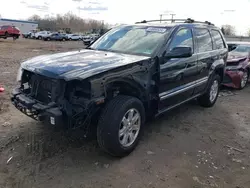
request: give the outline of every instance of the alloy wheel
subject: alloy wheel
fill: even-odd
[[[119,140],[120,144],[124,147],[128,147],[132,145],[135,141],[139,134],[140,129],[141,125],[141,116],[138,110],[137,110],[133,108],[128,110],[123,117],[123,118],[120,124],[119,131]]]

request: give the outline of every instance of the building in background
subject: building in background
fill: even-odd
[[[18,20],[8,19],[0,18],[0,26],[7,25],[9,25],[17,27],[20,29],[21,33],[26,33],[32,30],[34,30],[38,28],[38,24],[37,22],[29,21]]]

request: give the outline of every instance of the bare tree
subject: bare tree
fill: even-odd
[[[70,30],[73,32],[100,32],[101,29],[107,29],[108,25],[103,23],[102,21],[93,20],[89,20],[83,19],[71,13],[67,13],[63,15],[59,15],[59,14],[54,17],[47,16],[43,18],[39,17],[38,15],[34,15],[29,18],[29,20],[36,21],[38,22],[39,28],[39,29],[44,30],[58,31],[59,30],[65,30],[69,31]]]
[[[236,34],[235,27],[231,25],[223,25],[221,29],[224,35],[235,35]]]

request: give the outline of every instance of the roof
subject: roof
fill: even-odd
[[[0,18],[0,21],[4,21],[13,22],[26,23],[34,24],[38,24],[38,22],[32,21],[16,20],[12,19],[10,19]]]
[[[230,41],[226,43],[229,44],[245,44],[250,45],[250,42],[242,41]]]

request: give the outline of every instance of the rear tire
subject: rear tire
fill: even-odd
[[[216,74],[216,75],[213,76],[209,83],[209,85],[205,94],[204,94],[197,99],[200,105],[204,107],[206,107],[208,108],[213,106],[217,100],[220,88],[220,80],[221,82],[220,76]]]
[[[40,40],[43,38],[40,36],[37,38]]]
[[[104,108],[100,116],[97,128],[97,140],[100,147],[106,152],[113,156],[122,157],[126,156],[133,151],[136,147],[139,141],[144,123],[145,119],[145,112],[144,107],[142,103],[139,99],[129,96],[120,95],[111,100]]]

